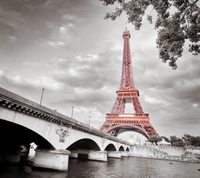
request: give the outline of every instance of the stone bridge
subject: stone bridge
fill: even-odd
[[[20,160],[21,150],[22,146],[27,148],[29,150],[30,143],[34,142],[37,146],[36,153],[33,162],[33,166],[38,167],[60,170],[68,170],[69,157],[77,158],[82,155],[91,160],[104,161],[109,157],[121,158],[121,156],[127,156],[131,145],[128,143],[85,124],[77,121],[69,117],[41,105],[16,94],[2,88],[0,88],[0,139],[1,143],[0,150],[0,161],[19,162]]]

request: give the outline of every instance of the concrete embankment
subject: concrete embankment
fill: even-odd
[[[198,151],[199,154],[200,156],[200,149],[199,151],[185,148],[181,147],[164,146],[146,145],[134,145],[136,146],[132,146],[129,156],[146,158],[155,159],[159,159],[173,161],[189,162],[200,163],[200,159],[196,156]]]

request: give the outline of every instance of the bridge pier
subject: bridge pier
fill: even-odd
[[[78,159],[82,159],[87,160],[88,158],[88,156],[89,150],[85,149],[78,149]]]
[[[67,150],[42,150],[36,149],[35,158],[34,156],[33,163],[33,167],[44,168],[48,169],[52,169],[62,171],[67,171],[68,169],[69,156],[70,152]]]
[[[101,151],[89,150],[88,157],[89,160],[103,161],[106,162],[107,160],[107,151]]]
[[[120,152],[122,157],[128,157],[128,152],[124,151],[122,151]]]
[[[70,150],[71,153],[70,153],[69,157],[72,158],[78,158],[78,150]]]
[[[108,151],[108,158],[121,158],[121,153],[118,151]]]
[[[69,151],[72,153],[69,156],[70,158],[85,159],[97,161],[102,161],[106,162],[107,160],[107,151],[102,151],[90,150],[78,149],[80,150],[75,150]]]

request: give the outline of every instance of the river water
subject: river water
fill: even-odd
[[[91,161],[72,159],[69,160],[69,170],[66,172],[51,171],[34,169],[30,166],[26,165],[1,166],[0,171],[0,178],[200,178],[200,171],[197,170],[200,169],[200,164],[196,163],[177,162],[173,162],[173,164],[169,164],[169,161],[165,160],[161,160],[141,158],[129,157],[124,158],[120,159],[109,158],[107,162],[101,162]]]

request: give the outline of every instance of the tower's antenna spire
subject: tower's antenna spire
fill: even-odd
[[[127,31],[127,21],[125,24],[125,31]]]

